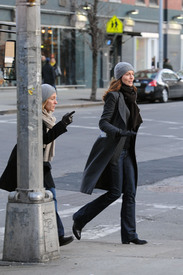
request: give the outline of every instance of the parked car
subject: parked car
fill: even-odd
[[[149,100],[147,101],[153,102],[157,100],[164,103],[168,101],[168,99],[183,98],[183,80],[173,71],[169,69],[152,69],[148,70],[145,70],[136,72],[135,75],[134,86],[138,87],[137,88],[137,100],[140,101]]]

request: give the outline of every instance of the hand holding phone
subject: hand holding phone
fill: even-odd
[[[67,113],[62,117],[62,123],[66,126],[68,126],[71,122],[72,124],[73,118],[72,120],[73,116],[73,113],[74,115],[75,111],[71,111],[73,112]]]

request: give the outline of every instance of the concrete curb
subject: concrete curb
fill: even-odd
[[[17,110],[13,109],[15,110],[6,110],[0,111],[0,115],[11,114],[13,114],[17,113]]]
[[[71,104],[57,105],[56,109],[72,108],[75,108],[90,107],[103,105],[103,104],[102,100],[101,102],[95,102],[85,103],[75,104]],[[14,109],[10,110],[4,110],[0,111],[0,115],[10,114],[14,114],[17,113],[17,109]]]

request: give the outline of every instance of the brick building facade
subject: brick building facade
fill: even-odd
[[[126,61],[132,63],[136,70],[151,68],[153,57],[155,60],[155,66],[158,66],[159,56],[159,0],[105,0],[99,1],[97,14],[100,28],[103,29],[104,37],[103,44],[98,53],[98,87],[107,87],[113,73],[113,68],[117,61]],[[82,0],[41,0],[42,49],[42,53],[49,58],[53,53],[62,71],[62,75],[58,80],[58,85],[84,85],[91,88],[92,72],[92,54],[88,44],[90,38],[87,32],[87,21],[80,20],[78,15],[83,13],[85,6],[92,7],[94,0],[80,1]],[[183,5],[182,0],[163,0],[163,9],[164,21],[163,28],[164,48],[164,57],[169,57],[175,71],[183,68],[183,41],[182,28],[183,20],[181,15],[183,14]],[[15,22],[15,0],[0,0],[0,28],[5,28],[9,30],[16,28],[4,25],[7,22],[11,23]],[[106,23],[115,15],[123,24],[123,33],[106,33]],[[5,40],[10,39],[16,39],[16,34],[0,32],[0,67],[3,67],[3,52]],[[138,12],[133,14],[134,10]]]

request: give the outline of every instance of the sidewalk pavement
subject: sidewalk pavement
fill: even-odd
[[[10,274],[17,275],[43,275],[48,275],[52,274],[57,275],[67,274],[72,275],[119,275],[123,274],[130,275],[183,275],[183,228],[182,215],[183,177],[168,179],[150,186],[139,186],[137,194],[137,229],[140,238],[148,239],[148,244],[140,246],[132,244],[128,245],[124,245],[120,243],[120,230],[110,235],[96,239],[87,239],[84,234],[86,229],[83,232],[83,238],[79,241],[75,239],[71,244],[60,248],[60,258],[46,263],[16,263],[0,261],[0,275],[6,275]],[[57,190],[57,196],[67,197],[75,199],[76,198],[81,199],[79,192]],[[98,225],[100,223],[100,215],[96,217]],[[0,253],[4,250],[1,245]],[[2,259],[2,253],[0,256]]]
[[[96,101],[92,101],[88,100],[90,99],[91,89],[79,88],[63,88],[59,86],[58,88],[57,86],[57,97],[58,103],[56,107],[57,108],[83,107],[101,105],[103,104],[102,97],[104,93],[105,89],[98,89],[97,92]],[[7,114],[16,113],[17,109],[17,100],[16,87],[0,87],[0,115]]]
[[[57,275],[67,274],[72,275],[119,275],[123,274],[130,275],[183,275],[183,217],[182,213],[183,207],[182,203],[183,199],[183,176],[180,177],[167,179],[152,185],[139,186],[137,194],[137,229],[140,238],[148,239],[148,244],[140,246],[134,245],[122,245],[120,242],[120,231],[106,237],[93,240],[83,238],[81,241],[75,240],[70,244],[60,248],[60,258],[47,263],[16,263],[0,261],[0,275],[10,274],[17,275],[29,275],[33,274],[38,275],[48,275],[52,274]],[[97,93],[97,98],[99,101],[93,103],[88,101],[90,93],[90,89],[58,89],[58,97],[59,103],[57,107],[86,106],[89,104],[103,104],[101,98],[104,90],[100,89]],[[0,89],[0,110],[1,114],[6,113],[16,112],[16,98],[15,89],[5,90]],[[69,194],[70,197],[81,196],[80,192],[74,192],[61,190],[57,190],[57,196],[61,195],[66,198]],[[3,248],[1,244],[0,251],[0,259],[2,259],[2,254]],[[1,190],[1,196],[7,196],[6,192]],[[100,225],[100,215],[97,218]]]

